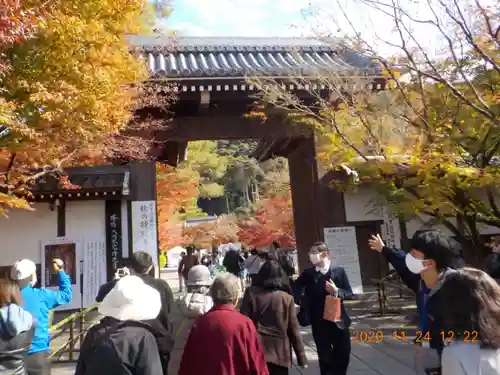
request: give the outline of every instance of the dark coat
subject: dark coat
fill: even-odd
[[[296,315],[295,303],[292,296],[282,291],[270,291],[253,286],[246,290],[240,308],[240,312],[252,319],[259,334],[263,345],[266,361],[280,366],[290,368],[292,364],[291,346],[294,349],[299,365],[303,366],[307,364],[307,360],[300,332],[300,327]]]
[[[341,300],[341,322],[331,323],[336,324],[339,329],[350,328],[351,320],[345,308],[343,301],[353,299],[354,296],[346,273],[344,268],[331,265],[328,273],[324,275],[318,271],[313,267],[304,270],[294,284],[294,292],[295,298],[298,304],[304,304],[308,311],[312,325],[324,321],[323,316],[326,297],[328,293],[325,288],[325,282],[331,279],[338,288],[338,296]]]
[[[160,312],[157,318],[153,320],[144,321],[153,328],[155,336],[157,340],[158,348],[162,357],[167,356],[172,350],[174,341],[170,318],[174,298],[170,287],[165,280],[152,277],[148,275],[138,275],[147,285],[152,287],[160,293],[162,305]],[[96,300],[97,302],[101,302],[114,286],[118,280],[113,280],[101,286]]]
[[[211,375],[269,375],[261,342],[253,323],[249,318],[236,311],[233,306],[223,305],[212,308],[208,313],[197,318],[193,325],[185,347],[178,375],[192,375],[196,374]]]
[[[422,340],[430,343],[430,347],[436,349],[440,354],[444,346],[441,333],[446,331],[442,315],[441,303],[442,295],[440,288],[441,282],[433,290],[429,290],[419,275],[411,272],[406,265],[405,258],[407,254],[401,250],[384,247],[382,253],[385,257],[392,265],[405,284],[416,294],[418,311],[421,317],[425,308],[427,316],[426,325],[428,329],[423,329]]]
[[[237,251],[233,250],[230,250],[226,252],[226,253],[223,260],[223,266],[226,268],[227,272],[231,273],[237,276],[241,276],[241,273],[244,268],[244,258]]]
[[[500,279],[500,254],[498,253],[492,253],[487,256],[485,263],[485,269],[488,274],[493,278],[497,280]]]
[[[1,330],[2,334],[0,336],[0,375],[25,375],[25,367],[24,362],[29,350],[31,346],[34,330],[34,325],[27,331],[21,333],[14,337],[9,337],[5,331]]]
[[[155,338],[149,326],[143,323],[130,321],[122,322],[106,317],[98,324],[89,329],[82,346],[76,369],[75,375],[162,375],[162,366]]]

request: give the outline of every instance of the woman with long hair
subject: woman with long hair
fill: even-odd
[[[442,334],[444,339],[448,339],[449,344],[445,347],[442,357],[442,375],[498,375],[500,371],[500,287],[495,280],[486,273],[480,270],[472,268],[463,268],[449,275],[442,287],[443,299],[443,320],[447,328]]]
[[[291,346],[294,350],[299,364],[302,368],[307,366],[307,361],[302,340],[293,297],[285,291],[289,288],[284,281],[284,271],[277,260],[269,260],[264,263],[260,269],[254,284],[246,290],[240,308],[240,312],[248,317],[253,321],[260,336],[263,346],[270,375],[287,375],[292,364]]]
[[[0,374],[17,375],[24,375],[26,372],[24,362],[31,345],[34,326],[32,316],[21,307],[22,303],[20,290],[17,284],[8,279],[0,279]]]

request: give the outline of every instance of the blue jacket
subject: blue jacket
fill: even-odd
[[[62,271],[58,273],[59,288],[59,292],[43,288],[34,288],[31,286],[24,287],[21,291],[25,310],[29,312],[33,317],[36,325],[32,343],[29,354],[40,352],[48,351],[50,347],[49,322],[49,312],[57,306],[69,303],[72,298],[72,286],[70,277],[66,273]]]
[[[412,273],[406,266],[405,258],[407,254],[401,250],[384,247],[382,253],[385,257],[393,266],[404,283],[416,294],[418,311],[420,320],[419,328],[421,333],[417,339],[422,339],[423,342],[429,342],[431,348],[436,349],[440,355],[444,346],[443,337],[446,336],[445,325],[442,315],[441,300],[441,294],[440,292],[442,284],[447,275],[455,271],[451,269],[447,269],[443,274],[441,280],[431,289],[427,288],[420,275]]]

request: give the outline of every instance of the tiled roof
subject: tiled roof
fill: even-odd
[[[30,187],[30,191],[39,199],[58,197],[81,198],[92,196],[113,195],[119,194],[124,195],[129,195],[128,178],[129,172],[101,173],[83,172],[85,173],[69,171],[67,175],[70,184],[62,185],[59,177],[51,175],[46,175],[38,179],[34,185]]]
[[[310,77],[331,72],[363,71],[372,74],[378,73],[377,66],[373,64],[372,59],[356,52],[343,49],[338,51],[333,47],[317,40],[305,38],[182,38],[170,39],[164,36],[130,36],[129,40],[132,50],[145,60],[151,76],[164,77],[174,80],[222,78],[241,78],[255,76],[262,76],[285,77],[291,75],[305,77]]]

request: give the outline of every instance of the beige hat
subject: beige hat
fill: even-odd
[[[191,286],[209,286],[212,284],[212,280],[210,270],[206,266],[202,265],[196,265],[191,268],[188,273],[188,276],[186,281],[186,285]]]
[[[98,308],[98,312],[103,315],[123,321],[128,320],[146,320],[155,319],[159,314],[161,307],[161,298],[159,292],[155,289],[149,286],[138,276],[125,276],[118,281],[110,292],[106,296]]]

